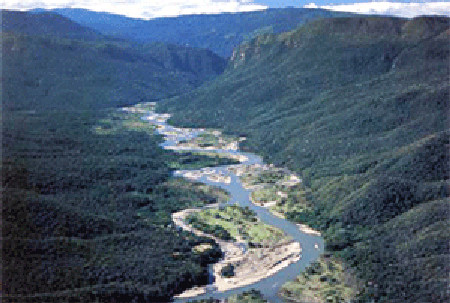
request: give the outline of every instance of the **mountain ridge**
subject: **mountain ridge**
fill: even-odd
[[[98,34],[91,30],[81,26],[66,18],[53,13],[33,14],[20,12],[2,11],[3,26],[2,37],[4,57],[2,64],[5,72],[4,85],[10,94],[4,101],[4,106],[14,108],[31,107],[35,109],[40,106],[47,107],[69,106],[73,108],[77,106],[96,106],[103,104],[117,105],[134,103],[146,99],[155,100],[183,93],[214,77],[222,72],[226,65],[226,61],[211,51],[202,49],[156,43],[146,45],[112,38]],[[72,81],[82,90],[91,91],[88,95],[74,89]],[[49,75],[56,75],[60,85],[55,85],[55,78]],[[103,96],[100,101],[94,97],[99,94]],[[19,87],[24,84],[24,89],[17,90],[13,87]]]
[[[281,9],[269,9],[262,11],[238,13],[187,15],[176,17],[159,18],[148,20],[134,19],[112,14],[94,12],[82,9],[58,9],[52,10],[79,23],[92,28],[104,34],[125,38],[141,42],[163,42],[209,49],[224,57],[229,57],[234,47],[238,45],[245,40],[265,32],[271,32],[278,33],[290,30],[314,18],[323,18],[339,16],[353,16],[349,13],[334,12],[318,9],[285,8]]]
[[[83,39],[89,41],[105,38],[102,34],[88,27],[76,23],[65,17],[55,13],[49,12],[37,13],[33,14],[26,12],[2,9],[0,13],[2,16],[2,32],[14,31],[17,33],[31,35],[42,35],[55,36],[65,38]]]

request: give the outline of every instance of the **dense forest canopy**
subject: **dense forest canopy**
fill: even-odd
[[[262,154],[267,162],[288,167],[302,175],[311,192],[309,211],[295,204],[284,211],[290,220],[312,225],[324,231],[327,248],[354,268],[366,284],[360,296],[364,300],[373,299],[377,302],[444,302],[449,299],[446,291],[449,255],[448,234],[444,226],[448,225],[449,133],[449,19],[444,17],[421,17],[410,20],[379,17],[375,18],[339,18],[314,21],[296,30],[278,35],[264,34],[238,47],[225,73],[213,81],[186,95],[177,97],[160,104],[159,111],[175,113],[171,122],[186,126],[218,127],[247,137],[246,148]]]
[[[161,44],[143,45],[110,39],[54,14],[33,15],[26,13],[3,11],[2,54],[2,233],[2,288],[4,302],[99,302],[164,301],[194,284],[205,284],[208,278],[207,265],[220,257],[222,251],[210,240],[182,232],[172,226],[170,214],[181,209],[224,200],[227,196],[224,192],[171,177],[173,167],[188,167],[221,164],[223,159],[187,154],[181,156],[163,151],[159,146],[161,139],[140,119],[140,115],[121,112],[115,107],[184,92],[219,73],[226,61],[208,51]],[[210,243],[211,250],[198,253],[192,249],[201,243]]]
[[[226,66],[226,61],[210,51],[161,43],[139,44],[102,36],[65,18],[53,13],[34,14],[2,10],[3,25],[2,38],[3,96],[3,108],[36,110],[66,108],[79,109],[112,107],[120,105],[159,99],[183,93],[220,74]]]
[[[188,153],[182,155],[162,150],[152,127],[141,120],[140,115],[118,111],[119,106],[146,101],[168,99],[158,104],[158,111],[174,113],[171,122],[184,126],[217,128],[248,138],[241,146],[264,156],[265,162],[288,168],[302,176],[303,182],[297,203],[286,203],[281,209],[287,219],[322,230],[326,243],[327,255],[308,269],[298,282],[333,265],[351,269],[361,286],[356,300],[363,302],[448,302],[449,225],[449,19],[444,17],[418,17],[410,20],[384,17],[360,17],[321,19],[297,26],[313,19],[348,15],[320,10],[276,9],[262,12],[157,19],[149,22],[77,10],[57,11],[81,23],[53,13],[27,13],[2,10],[2,259],[3,299],[7,302],[165,302],[189,287],[208,282],[207,265],[221,258],[221,249],[211,240],[178,230],[172,224],[171,213],[184,209],[227,200],[225,191],[173,177],[172,170],[232,163],[222,158]],[[252,291],[229,298],[229,302],[265,302],[258,292]],[[293,282],[288,290],[295,294],[299,287]],[[206,244],[211,249],[200,251],[193,248]],[[292,301],[302,300],[290,293]],[[220,56],[232,56],[228,62]],[[120,33],[113,28],[121,24]]]

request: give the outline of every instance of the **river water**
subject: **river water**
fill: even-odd
[[[242,183],[237,175],[228,169],[230,166],[219,166],[208,169],[232,178],[230,183],[218,182],[209,181],[205,175],[195,181],[206,184],[219,187],[229,192],[231,197],[227,204],[237,204],[243,207],[248,207],[255,212],[262,221],[283,230],[286,234],[292,237],[294,241],[298,241],[301,245],[302,251],[302,255],[300,260],[282,269],[276,273],[255,283],[222,292],[211,290],[204,294],[193,297],[173,300],[177,303],[209,298],[222,299],[234,294],[238,294],[248,290],[255,289],[261,292],[268,301],[272,303],[284,303],[277,294],[281,286],[286,282],[295,279],[309,264],[317,259],[323,251],[324,242],[320,236],[305,233],[301,231],[297,225],[289,221],[273,215],[268,209],[251,203],[250,198],[251,191],[244,188]],[[165,137],[165,142],[160,145],[164,148],[169,149],[177,145],[178,141],[191,139],[203,132],[203,129],[191,129],[187,130],[173,127],[166,122],[168,116],[160,115],[150,111],[142,119],[159,127],[158,132]],[[243,152],[236,150],[206,150],[209,152],[247,156],[247,160],[241,163],[245,165],[256,164],[263,164],[262,158],[256,154]],[[206,151],[203,149],[184,149],[191,152],[202,151]],[[177,132],[176,136],[172,135]],[[176,172],[175,175],[180,174]]]

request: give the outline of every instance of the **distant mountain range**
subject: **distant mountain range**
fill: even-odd
[[[52,11],[71,19],[80,24],[91,28],[103,34],[147,43],[152,42],[163,42],[194,47],[209,49],[224,57],[231,56],[233,49],[244,41],[249,40],[261,33],[278,33],[291,30],[313,19],[322,18],[353,16],[349,13],[334,12],[318,9],[286,8],[280,9],[269,9],[262,11],[239,13],[230,13],[206,15],[189,15],[170,18],[160,18],[147,21],[139,19],[133,19],[118,15],[90,11],[83,9],[56,9]]]

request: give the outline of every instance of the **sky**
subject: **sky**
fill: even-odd
[[[27,10],[37,8],[49,9],[58,8],[83,8],[96,11],[113,13],[135,18],[148,19],[181,15],[186,14],[218,13],[227,12],[241,12],[263,10],[269,7],[284,7],[288,6],[312,8],[321,8],[338,11],[343,11],[359,13],[380,14],[407,17],[413,17],[419,15],[445,15],[450,16],[450,1],[424,0],[413,0],[417,2],[408,2],[404,0],[390,1],[374,1],[370,2],[363,0],[309,0],[305,1],[295,0],[105,0],[101,1],[83,0],[0,0],[1,5],[4,9]]]

